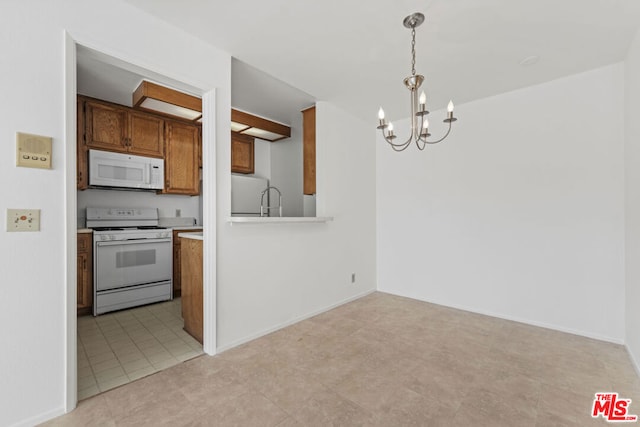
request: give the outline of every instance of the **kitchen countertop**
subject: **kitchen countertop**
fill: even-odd
[[[92,233],[93,231],[92,229],[88,228],[79,228],[78,230],[77,228],[77,233]]]
[[[174,230],[202,230],[203,228],[203,226],[177,226],[173,227],[168,227]]]
[[[226,220],[232,224],[252,223],[253,224],[266,224],[271,223],[271,224],[294,223],[325,223],[333,220],[333,217],[230,217]]]
[[[203,233],[201,232],[193,232],[189,233],[179,233],[177,237],[190,239],[197,240],[203,240]]]

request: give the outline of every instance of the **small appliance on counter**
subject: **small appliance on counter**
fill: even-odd
[[[93,295],[94,299],[93,312],[94,316],[116,310],[172,299],[172,263],[173,259],[172,230],[158,226],[158,210],[154,208],[100,208],[86,207],[86,226],[93,229],[94,267]]]

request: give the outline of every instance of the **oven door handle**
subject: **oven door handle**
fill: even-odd
[[[96,244],[98,246],[113,246],[131,244],[135,243],[136,244],[144,244],[161,243],[165,242],[170,243],[172,238],[155,238],[149,239],[145,238],[145,239],[118,240],[116,241],[97,241]]]

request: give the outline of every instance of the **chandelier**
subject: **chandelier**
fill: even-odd
[[[426,109],[426,96],[423,90],[418,100],[417,92],[424,80],[424,75],[416,74],[415,65],[415,28],[419,26],[423,23],[425,18],[423,14],[419,13],[413,13],[405,18],[403,21],[404,26],[411,29],[412,39],[411,45],[412,69],[411,76],[404,78],[404,85],[410,90],[411,104],[411,133],[408,139],[403,143],[394,143],[395,136],[393,128],[393,124],[385,120],[384,109],[380,108],[378,114],[379,124],[376,128],[381,130],[383,136],[387,143],[396,151],[404,151],[414,140],[418,149],[423,150],[427,144],[435,144],[444,140],[450,134],[452,122],[458,120],[453,115],[454,106],[452,101],[449,102],[447,109],[447,116],[443,122],[448,124],[448,129],[446,133],[442,138],[432,141],[428,141],[427,138],[432,135],[429,132],[429,123],[426,117],[429,113]],[[418,127],[418,120],[420,124]]]

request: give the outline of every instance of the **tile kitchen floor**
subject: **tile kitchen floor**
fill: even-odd
[[[174,300],[107,314],[96,317],[90,316],[79,317],[77,325],[78,337],[78,399],[81,400],[154,373],[199,355],[203,353],[201,344],[183,330],[183,320],[181,316],[181,301],[179,297]]]

